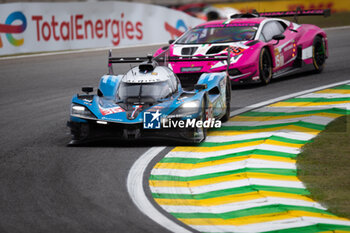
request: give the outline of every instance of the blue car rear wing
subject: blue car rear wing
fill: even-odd
[[[163,53],[156,57],[149,55],[146,57],[112,57],[112,53],[109,49],[108,64],[108,70],[109,68],[108,75],[114,75],[112,64],[115,63],[142,63],[138,66],[142,69],[148,70],[155,67],[159,63],[167,67],[168,62],[183,62],[188,61],[186,62],[197,61],[227,61],[227,70],[229,69],[231,57],[232,50],[229,46],[227,50],[228,54],[227,55],[217,56],[189,56],[183,57],[171,56],[167,56]]]

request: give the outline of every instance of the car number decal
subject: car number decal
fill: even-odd
[[[101,114],[105,116],[105,115],[116,114],[114,113],[124,112],[124,108],[123,110],[121,107],[117,107],[107,108],[99,107]]]

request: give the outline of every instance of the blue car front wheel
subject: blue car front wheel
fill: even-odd
[[[225,96],[226,94],[225,99],[226,105],[225,114],[221,119],[222,122],[225,122],[229,120],[230,116],[231,95],[231,84],[229,78],[227,77],[226,89]]]

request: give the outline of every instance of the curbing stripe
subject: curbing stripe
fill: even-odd
[[[211,226],[210,224],[206,225],[189,225],[192,227],[202,232],[233,232],[248,233],[257,232],[256,229],[260,229],[259,232],[274,232],[278,233],[285,232],[280,230],[286,230],[291,228],[298,229],[304,229],[304,227],[308,227],[315,226],[316,231],[309,231],[308,233],[315,232],[324,231],[328,225],[328,229],[332,231],[335,229],[350,229],[349,226],[344,225],[345,221],[340,221],[324,219],[323,218],[307,217],[300,218],[299,216],[294,218],[288,218],[281,220],[268,222],[264,222],[256,224],[251,224],[243,226],[223,225]],[[289,231],[295,233],[297,232],[300,233],[300,231]]]
[[[217,213],[217,214],[248,209],[259,207],[275,206],[277,205],[282,207],[286,205],[291,206],[312,207],[317,209],[326,210],[323,206],[306,197],[298,195],[294,195],[294,198],[288,198],[284,197],[274,196],[274,193],[268,193],[269,197],[261,196],[256,195],[256,198],[251,198],[250,200],[238,201],[235,196],[229,196],[222,198],[214,198],[200,201],[198,200],[181,200],[177,199],[175,203],[173,200],[165,199],[155,199],[156,202],[164,208],[167,212],[172,213],[209,213]],[[292,197],[293,195],[288,195]]]
[[[291,119],[279,120],[272,120],[254,121],[250,120],[244,121],[232,121],[225,123],[225,126],[262,126],[275,124],[294,123],[298,122],[315,124],[322,125],[326,125],[330,123],[330,122],[334,120],[334,118],[312,116],[314,117],[304,117]]]
[[[338,91],[334,93],[330,92],[324,92],[326,93],[319,92],[308,94],[303,96],[306,98],[325,98],[330,99],[337,98],[346,97],[350,98],[350,90],[348,94],[343,94],[339,92],[342,90],[336,90]]]
[[[233,162],[224,164],[221,164],[210,167],[189,168],[190,170],[185,169],[181,169],[181,164],[166,163],[155,165],[159,167],[153,169],[151,173],[153,175],[168,175],[177,176],[188,177],[210,174],[220,172],[231,171],[238,170],[244,168],[267,168],[290,169],[297,169],[294,161],[290,163],[282,162],[277,162],[266,160],[251,159],[242,160],[237,162]]]
[[[345,107],[347,103],[347,101],[336,101],[332,102],[279,102],[271,105],[268,107],[314,107],[318,106],[337,107]]]
[[[326,233],[343,233],[337,230],[346,230],[347,233],[350,231],[350,227],[334,224],[330,224],[326,222],[324,223],[315,223],[314,219],[306,219],[303,221],[298,222],[299,219],[290,219],[292,220],[270,222],[268,226],[265,224],[255,224],[249,228],[243,227],[236,227],[236,232],[245,233],[250,233],[254,232],[254,228],[256,229],[260,229],[260,232],[265,233],[316,233],[324,231],[329,231]],[[197,228],[202,232],[210,233],[227,232],[232,232],[232,227],[228,226],[217,226],[220,230],[216,231],[207,226],[198,226]]]
[[[276,141],[291,143],[296,144],[304,144],[308,142],[308,140],[304,140],[288,138],[282,136],[276,135],[271,135],[268,137],[256,138],[241,140],[235,140],[227,142],[215,142],[217,143],[209,142],[204,142],[199,145],[201,147],[205,147],[221,145],[233,144],[243,142],[250,140],[250,141],[257,140],[264,140],[268,139]]]
[[[258,112],[257,111],[256,115],[248,116],[241,115],[231,118],[230,121],[264,121],[281,120],[298,118],[315,117],[316,117],[336,118],[343,114],[335,113],[320,112],[312,113],[307,113],[296,115],[297,114],[290,115],[292,114],[286,115],[285,113],[281,113],[281,116],[272,115],[268,116],[259,116],[259,114],[263,114]]]
[[[336,88],[331,88],[280,102],[233,117],[221,128],[208,133],[208,141],[196,147],[176,147],[170,152],[152,169],[149,184],[153,197],[157,203],[176,218],[199,231],[208,232],[251,232],[276,231],[295,228],[316,229],[312,226],[333,226],[337,225],[350,226],[349,220],[335,216],[327,211],[319,204],[306,197],[309,193],[296,176],[295,158],[300,151],[301,147],[322,131],[329,122],[338,117],[349,113],[350,97],[350,85],[344,85]],[[261,151],[268,152],[261,156]],[[292,203],[293,199],[299,205]]]
[[[192,187],[176,187],[172,186],[164,187],[157,187],[150,185],[150,189],[152,193],[157,193],[180,194],[189,194],[193,195],[222,190],[222,189],[226,189],[243,187],[253,185],[276,187],[289,188],[297,188],[301,189],[306,187],[299,181],[287,181],[273,180],[265,179],[249,178],[245,179],[234,180],[218,183],[207,185],[198,186]]]
[[[219,144],[215,146],[211,146],[207,147],[206,146],[192,147],[177,147],[172,150],[174,152],[206,152],[221,151],[239,148],[241,147],[245,147],[261,145],[268,145],[279,146],[295,148],[299,148],[304,144],[296,143],[286,142],[268,139],[264,139],[266,140],[258,140],[250,142],[246,142],[235,144],[222,145]]]
[[[229,174],[237,174],[249,172],[250,173],[258,173],[275,175],[294,176],[296,175],[296,170],[294,169],[282,169],[262,168],[243,168],[243,169],[224,171],[226,172],[211,173],[199,176],[192,176],[184,177],[180,176],[160,175],[151,175],[149,179],[150,180],[167,180],[172,181],[170,180],[183,181],[190,181],[203,179],[216,177],[223,176]]]
[[[333,87],[332,88],[323,90],[323,91],[327,91],[328,92],[334,90],[350,90],[350,84],[343,84],[345,85],[341,85]]]
[[[311,199],[309,197],[298,194],[288,193],[289,189],[283,189],[284,193],[283,192],[265,191],[255,191],[243,193],[233,194],[221,196],[219,195],[203,199],[191,198],[186,199],[182,198],[178,198],[174,199],[170,198],[155,198],[157,203],[167,206],[182,206],[183,208],[187,208],[195,206],[206,207],[211,207],[220,206],[226,204],[230,204],[231,212],[235,209],[242,209],[242,203],[246,204],[245,205],[254,203],[259,206],[263,204],[269,204],[268,201],[279,200],[281,199],[285,201],[288,200],[295,206],[298,201],[302,201],[312,203],[316,206],[322,206]],[[211,208],[211,212],[217,209]],[[273,187],[276,191],[276,187]],[[163,197],[166,194],[162,194]],[[279,203],[273,203],[276,204],[281,204]],[[272,187],[268,187],[271,189]]]
[[[225,131],[229,130],[234,131],[253,131],[266,130],[270,130],[276,128],[287,128],[292,126],[294,127],[298,130],[302,130],[301,128],[305,128],[307,130],[323,130],[325,126],[321,125],[312,123],[302,122],[292,122],[290,123],[275,124],[260,126],[224,126],[215,130],[215,131],[212,132],[221,131]],[[296,127],[301,127],[299,128],[298,128]]]
[[[206,192],[198,194],[176,194],[168,193],[152,192],[152,196],[155,198],[168,199],[191,199],[202,200],[211,198],[222,197],[229,196],[227,195],[243,194],[260,193],[264,191],[282,193],[302,195],[307,195],[311,194],[304,188],[278,187],[258,185],[250,185],[236,188],[224,189],[210,192]]]
[[[272,214],[270,213],[237,218],[233,219],[211,218],[204,219],[206,218],[193,218],[189,219],[179,218],[179,220],[186,224],[191,225],[208,225],[208,223],[212,225],[225,225],[242,226],[246,226],[252,224],[277,221],[280,220],[295,219],[296,217],[303,218],[311,217],[314,218],[320,218],[319,221],[326,221],[331,222],[336,221],[340,222],[345,225],[349,224],[350,227],[350,222],[343,218],[337,217],[333,215],[329,214],[324,214],[316,213],[305,211],[289,211],[285,212]]]
[[[288,102],[299,102],[316,103],[327,103],[332,104],[334,102],[342,102],[346,103],[350,101],[350,98],[334,98],[330,99],[326,98],[305,98],[305,96],[301,96],[303,97],[292,98],[294,99],[289,99],[282,101],[281,102],[281,103]]]
[[[235,181],[250,179],[260,179],[280,181],[289,181],[300,182],[300,180],[295,176],[282,175],[258,173],[245,172],[245,173],[232,174],[223,176],[213,177],[202,179],[184,181],[174,180],[168,181],[170,180],[155,180],[157,179],[150,180],[149,185],[152,187],[187,187],[191,188],[195,187],[218,184],[222,182]]]
[[[283,157],[279,156],[272,156],[255,154],[249,153],[251,154],[245,155],[230,154],[217,157],[211,157],[202,159],[190,158],[178,158],[176,157],[164,158],[158,163],[176,163],[191,164],[197,167],[197,168],[206,166],[210,161],[209,165],[215,165],[222,164],[235,161],[240,161],[244,159],[250,158],[264,160],[268,160],[282,162],[286,162],[295,163],[293,162],[295,161],[290,158]]]
[[[254,149],[252,150],[248,150],[236,153],[224,154],[219,156],[207,157],[194,157],[190,156],[184,157],[177,157],[175,156],[179,153],[169,153],[170,156],[164,157],[161,161],[160,159],[160,163],[168,161],[175,159],[183,161],[188,161],[183,163],[187,163],[194,163],[192,164],[204,162],[213,161],[220,159],[224,159],[229,158],[244,156],[253,155],[267,156],[271,156],[285,158],[295,158],[296,156],[295,154],[287,153],[281,153],[273,151]]]
[[[169,181],[192,181],[205,179],[219,177],[224,176],[229,174],[233,174],[254,173],[263,174],[278,175],[291,176],[295,176],[296,174],[296,170],[294,169],[276,169],[248,168],[242,168],[244,169],[232,170],[234,171],[231,170],[223,172],[212,173],[203,175],[195,176],[184,177],[180,176],[160,175],[151,175],[148,180]]]
[[[215,152],[216,151],[208,152],[197,152],[175,151],[171,151],[167,156],[167,157],[171,157],[200,158],[205,158],[221,156],[223,155],[236,153],[254,150],[259,150],[270,151],[271,153],[278,152],[282,152],[285,154],[298,154],[300,149],[296,148],[279,146],[274,146],[270,145],[260,144],[261,145],[250,146],[219,151]]]
[[[275,125],[255,126],[223,126],[215,131],[211,131],[207,134],[211,136],[222,135],[237,135],[253,133],[265,132],[278,131],[276,130],[283,131],[288,130],[298,132],[314,134],[317,134],[325,128],[323,127],[325,126],[308,123],[310,127],[299,126],[304,123],[302,122],[298,122],[294,123],[288,123]],[[312,125],[317,126],[319,127],[311,128]]]
[[[299,117],[312,117],[316,116],[323,117],[335,118],[338,117],[343,114],[338,113],[334,112],[327,112],[323,110],[319,111],[301,112],[289,114],[284,112],[278,113],[274,112],[272,115],[271,113],[257,112],[251,111],[253,112],[248,112],[244,114],[236,116],[230,119],[232,122],[234,118],[235,121],[247,121],[249,120],[254,121],[258,120],[261,121],[265,121],[291,119]]]
[[[315,225],[304,227],[294,228],[286,229],[275,231],[267,231],[263,233],[293,233],[297,232],[304,233],[312,233],[316,232],[323,233],[350,233],[350,227],[346,226],[337,225],[331,224],[315,224]]]
[[[337,108],[330,108],[332,109],[326,108],[317,108],[313,110],[312,111],[309,107],[306,111],[298,111],[299,109],[300,108],[290,109],[295,111],[291,112],[278,112],[278,109],[275,108],[264,108],[256,109],[254,111],[246,112],[240,115],[241,116],[277,116],[294,116],[301,115],[310,114],[326,113],[343,115],[348,114],[350,113],[350,111],[345,109]],[[272,110],[274,109],[274,111],[269,111],[265,112],[262,110]]]
[[[259,164],[263,165],[258,167],[264,167],[264,165],[271,168],[273,167],[266,165],[269,163],[274,164],[274,166],[279,165],[284,168],[286,167],[295,167],[295,160],[289,159],[281,159],[281,160],[265,156],[240,156],[242,157],[237,157],[206,162],[194,164],[188,163],[162,162],[155,166],[155,169],[169,169],[186,170],[190,169],[192,170],[197,169],[192,173],[194,174],[198,171],[204,170],[201,168],[213,167],[217,168],[221,167],[225,168],[228,164],[231,168],[231,172],[235,170],[240,169],[242,161],[248,160],[247,162],[259,163]],[[251,167],[254,168],[254,166]]]
[[[257,216],[267,214],[278,214],[290,212],[295,211],[301,211],[314,213],[318,213],[326,215],[334,216],[336,215],[331,214],[324,210],[312,207],[298,206],[290,205],[286,205],[274,204],[276,205],[262,206],[255,207],[253,208],[249,208],[241,210],[227,212],[218,214],[216,213],[171,213],[174,217],[184,219],[188,218],[211,219],[221,218],[226,220],[231,219],[246,217]]]
[[[207,136],[206,142],[212,142],[216,143],[232,141],[245,140],[259,138],[266,138],[275,136],[284,138],[289,139],[293,139],[303,141],[307,141],[311,140],[314,136],[313,134],[309,134],[305,133],[295,132],[287,130],[284,130],[284,132],[276,131],[264,132],[252,134],[246,134],[230,136]]]

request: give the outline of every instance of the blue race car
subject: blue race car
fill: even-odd
[[[230,110],[231,91],[227,72],[213,73],[204,73],[190,86],[187,82],[184,88],[175,73],[169,67],[169,61],[173,62],[186,60],[191,61],[191,57],[183,58],[179,57],[155,58],[151,56],[145,57],[130,57],[120,58],[112,57],[110,51],[108,61],[109,73],[101,77],[97,94],[89,94],[94,91],[92,87],[83,87],[82,91],[86,93],[73,95],[70,114],[70,120],[67,124],[73,137],[70,144],[77,144],[95,140],[112,139],[117,138],[131,140],[143,138],[172,139],[188,142],[197,143],[203,141],[206,137],[207,128],[221,126],[221,121],[229,120]],[[112,63],[140,63],[131,68],[124,74],[114,74]],[[221,56],[211,57],[196,58],[196,59],[215,63],[219,61],[229,64],[228,56]]]

